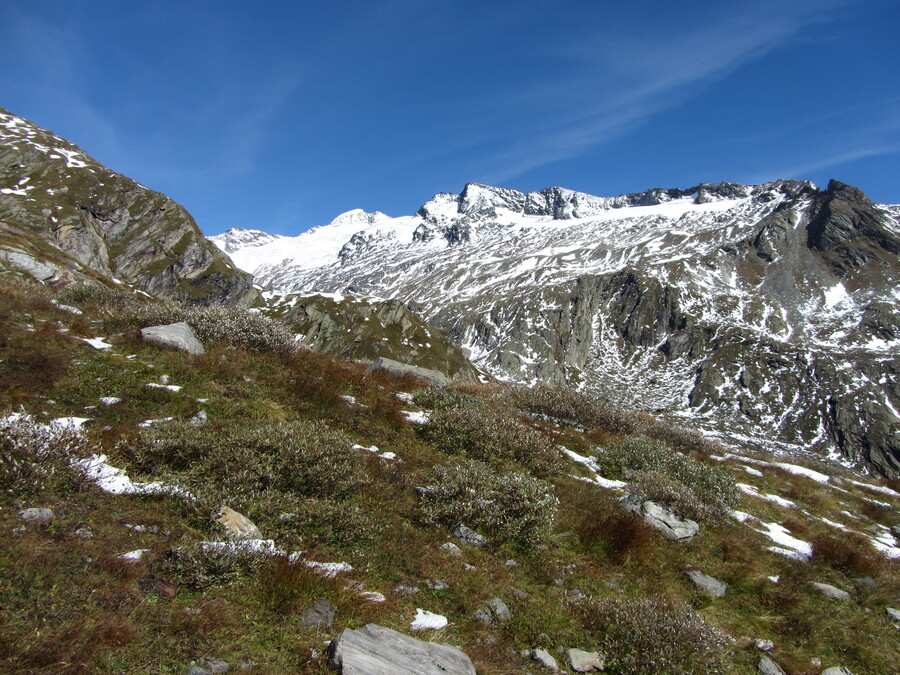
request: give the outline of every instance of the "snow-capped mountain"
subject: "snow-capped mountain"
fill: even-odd
[[[900,316],[896,307],[900,296],[900,206],[874,205],[860,190],[834,181],[823,191],[810,183],[784,180],[753,187],[728,183],[704,184],[685,190],[663,188],[605,199],[556,187],[530,193],[469,183],[459,195],[442,193],[427,201],[414,216],[395,218],[353,210],[320,229],[231,252],[236,265],[256,275],[256,281],[277,292],[352,292],[402,300],[430,322],[454,334],[479,366],[506,380],[568,382],[639,408],[688,417],[712,430],[767,447],[812,450],[862,461],[891,476],[900,471]],[[229,234],[214,238],[223,249]]]

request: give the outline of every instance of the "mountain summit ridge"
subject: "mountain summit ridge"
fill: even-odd
[[[660,188],[614,197],[598,197],[556,187],[529,193],[469,182],[459,194],[441,193],[426,201],[414,216],[379,219],[359,228],[326,226],[277,243],[278,256],[270,256],[267,246],[233,252],[236,265],[255,274],[257,282],[277,292],[348,292],[400,299],[435,325],[453,334],[472,354],[473,361],[502,380],[565,383],[665,414],[691,417],[715,434],[725,434],[773,449],[807,450],[864,463],[887,476],[900,472],[900,428],[898,279],[900,275],[900,207],[873,204],[860,190],[834,180],[823,190],[808,181],[779,180],[755,186],[706,182],[687,189]]]

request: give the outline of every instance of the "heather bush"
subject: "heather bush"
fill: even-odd
[[[202,342],[217,342],[236,348],[258,351],[291,352],[296,349],[295,336],[285,324],[256,312],[239,308],[218,305],[208,306],[187,306],[174,302],[138,302],[133,299],[131,303],[102,305],[110,322],[116,326],[136,326],[140,328],[155,325],[164,325],[183,321],[189,324]]]
[[[723,673],[729,668],[729,651],[733,640],[724,633],[708,623],[695,611],[682,602],[663,598],[635,600],[609,598],[587,606],[585,610],[585,624],[597,638],[600,648],[608,656],[607,667],[617,673],[643,675],[649,673],[687,674],[692,673]]]
[[[178,480],[205,503],[214,506],[225,498],[237,508],[273,511],[298,498],[334,496],[342,496],[352,489],[359,477],[357,470],[358,454],[351,449],[352,443],[348,437],[320,422],[295,421],[281,424],[253,427],[230,426],[218,429],[209,426],[197,427],[181,422],[159,424],[142,430],[136,443],[123,444],[122,450],[131,454],[134,468],[145,473],[153,473],[163,469],[179,473]]]
[[[514,405],[525,412],[589,429],[601,428],[616,433],[630,433],[634,431],[637,423],[631,414],[606,402],[564,387],[556,387],[544,384],[539,384],[531,387],[522,387],[512,390],[511,396]]]
[[[141,304],[134,293],[123,289],[113,288],[101,284],[81,283],[67,287],[60,292],[57,299],[61,304],[81,306],[94,305],[102,309],[119,311],[123,309],[131,309]]]
[[[87,440],[76,428],[56,425],[49,426],[36,423],[29,416],[11,416],[0,420],[0,492],[19,496],[35,495],[47,491],[59,491],[70,492],[78,490],[85,482],[84,472],[76,462],[87,453]]]
[[[482,461],[513,460],[532,470],[550,471],[560,467],[560,454],[549,438],[508,412],[501,412],[482,402],[473,402],[451,407],[435,408],[423,430],[423,434],[440,450],[451,455],[459,454]]]
[[[201,543],[192,546],[174,549],[167,551],[161,566],[166,575],[175,583],[195,591],[202,591],[214,586],[226,586],[238,581],[243,577],[254,575],[268,561],[268,554],[248,548],[224,545],[224,546]]]
[[[279,532],[296,534],[302,537],[343,550],[351,550],[357,547],[371,545],[384,530],[385,526],[379,515],[356,504],[330,499],[308,499],[294,505],[291,512],[278,515],[276,527]]]
[[[733,477],[722,468],[710,466],[673,450],[660,441],[637,437],[605,445],[597,454],[597,460],[603,474],[608,477],[617,477],[632,481],[634,491],[650,499],[659,500],[683,515],[709,521],[724,519],[739,502],[740,495]]]
[[[453,389],[441,387],[430,387],[416,390],[413,393],[415,403],[423,408],[435,410],[443,410],[457,408],[475,404],[477,400],[475,397],[459,392]]]
[[[535,543],[548,533],[553,523],[558,502],[550,483],[522,473],[499,473],[485,463],[471,460],[466,462],[436,467],[431,474],[429,486],[420,490],[423,512],[428,520],[453,527],[461,523],[473,528],[483,529],[490,535],[499,539],[527,544]]]

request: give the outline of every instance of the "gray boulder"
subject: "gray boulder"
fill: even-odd
[[[412,375],[437,386],[447,386],[451,384],[451,379],[446,375],[440,371],[423,368],[399,362],[388,358],[377,357],[368,370],[370,372],[376,370],[385,370],[400,375]]]
[[[694,570],[690,570],[685,573],[695,585],[699,589],[712,597],[717,598],[724,596],[727,590],[727,584],[718,580],[713,577],[701,572]]]
[[[194,355],[204,354],[204,347],[186,321],[160,326],[153,326],[141,329],[139,337],[150,343],[182,350]]]
[[[332,664],[339,668],[342,675],[475,675],[476,671],[472,662],[466,654],[456,647],[422,641],[374,624],[368,624],[359,630],[346,629],[330,644],[329,653]]]
[[[27,508],[20,511],[19,514],[22,519],[27,522],[42,525],[47,525],[52,519],[54,514],[52,510],[48,508]]]
[[[545,650],[544,649],[536,648],[531,651],[530,655],[532,659],[543,667],[554,671],[558,671],[558,665],[554,657]]]
[[[846,592],[830,584],[815,582],[811,582],[811,585],[815,587],[825,595],[830,598],[839,601],[849,601],[851,596]]]
[[[699,533],[699,525],[694,521],[680,518],[671,510],[654,502],[644,499],[638,495],[630,494],[621,500],[625,508],[641,517],[650,525],[659,530],[666,536],[672,539],[679,540],[691,539]]]
[[[313,626],[323,628],[331,628],[336,614],[336,609],[332,603],[327,600],[322,598],[317,598],[313,603],[302,615],[300,619],[300,626],[306,627]]]
[[[485,606],[475,611],[474,615],[476,619],[485,624],[490,625],[496,622],[503,622],[507,621],[511,618],[511,614],[506,604],[498,597],[494,597],[487,602]]]
[[[566,649],[565,652],[566,659],[571,669],[576,672],[583,673],[599,671],[603,671],[605,667],[605,659],[604,655],[598,652],[588,652],[577,649]]]
[[[764,655],[760,659],[758,666],[758,671],[760,675],[786,675],[783,669],[769,657]]]
[[[900,621],[900,610],[892,608],[886,608],[886,612],[890,618],[896,621]]]
[[[482,547],[488,543],[486,538],[464,524],[458,524],[453,531],[454,536],[462,543],[465,545],[472,546],[478,548]]]

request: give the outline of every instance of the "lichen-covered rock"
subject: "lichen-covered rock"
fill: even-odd
[[[369,368],[369,371],[384,370],[399,375],[411,375],[437,386],[446,386],[452,383],[448,376],[438,371],[398,362],[384,357],[378,357]]]
[[[695,521],[681,518],[668,508],[651,501],[645,500],[638,495],[628,495],[621,500],[624,507],[644,519],[648,524],[657,529],[669,538],[677,540],[689,540],[698,534],[700,530],[699,526]]]
[[[369,624],[360,629],[345,629],[331,644],[329,650],[331,661],[345,675],[475,675],[475,668],[468,656],[457,647],[422,641],[374,624]]]
[[[696,570],[689,570],[685,573],[695,585],[699,589],[708,595],[714,598],[718,598],[724,596],[727,590],[727,584],[711,576]]]
[[[598,652],[589,652],[578,649],[565,649],[565,656],[570,668],[574,671],[580,673],[603,671],[605,667],[605,659],[604,655]]]

